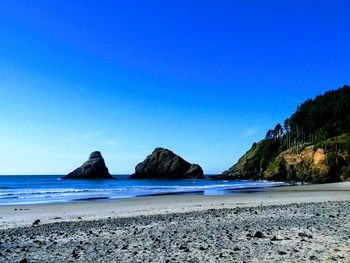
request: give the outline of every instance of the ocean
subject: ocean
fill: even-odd
[[[0,176],[0,205],[29,204],[51,203],[74,202],[93,200],[109,200],[123,198],[134,198],[142,196],[147,196],[171,194],[190,194],[213,195],[228,195],[239,194],[243,191],[263,191],[266,187],[283,185],[283,183],[275,182],[252,181],[200,180],[137,180],[127,179],[128,175],[113,175],[117,180],[61,180],[62,175],[18,175],[14,176]]]

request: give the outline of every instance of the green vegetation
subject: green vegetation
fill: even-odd
[[[320,183],[350,180],[350,86],[345,86],[337,90],[329,91],[322,95],[318,96],[312,100],[308,100],[300,105],[292,116],[284,121],[283,126],[278,124],[267,132],[265,139],[258,143],[254,143],[251,149],[232,167],[218,178],[237,179],[262,179],[284,181],[298,181]]]
[[[292,116],[284,121],[283,128],[281,124],[277,124],[274,129],[270,129],[267,133],[265,139],[273,139],[280,138],[285,146],[289,148],[296,145],[307,142],[319,142],[335,136],[350,132],[350,86],[346,86],[334,91],[329,91],[322,95],[318,96],[312,100],[310,99],[300,105]]]

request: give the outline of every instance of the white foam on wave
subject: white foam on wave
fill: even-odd
[[[224,190],[237,190],[253,188],[262,188],[283,185],[283,183],[273,182],[229,181],[195,180],[191,181],[171,181],[143,180],[139,181],[129,180],[122,180],[105,183],[100,181],[98,185],[93,184],[76,182],[72,186],[72,182],[58,182],[55,178],[56,185],[48,184],[46,189],[45,180],[40,185],[40,181],[36,181],[38,186],[37,188],[25,188],[25,184],[19,188],[3,189],[0,190],[0,204],[39,203],[65,202],[75,200],[110,199],[163,194],[191,193],[200,192],[211,194],[226,194]]]

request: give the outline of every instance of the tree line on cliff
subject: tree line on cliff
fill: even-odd
[[[290,180],[301,181],[324,182],[346,180],[350,177],[350,159],[349,155],[350,149],[350,86],[344,86],[336,90],[332,90],[318,96],[313,99],[309,99],[302,103],[292,115],[281,124],[279,123],[273,128],[268,130],[264,139],[258,143],[254,143],[251,149],[234,165],[217,178],[234,179],[262,179],[281,180],[286,181]],[[317,153],[320,159],[321,150],[325,157],[319,163],[315,163],[313,159],[318,149],[322,149]]]
[[[265,139],[280,139],[287,148],[300,144],[310,142],[319,142],[344,133],[350,132],[350,86],[345,86],[337,90],[329,91],[322,95],[317,96],[315,99],[309,99],[300,105],[292,116],[284,121],[283,126],[279,123],[272,129],[268,130]]]

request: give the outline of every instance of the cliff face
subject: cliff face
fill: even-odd
[[[333,137],[315,144],[305,144],[283,150],[280,149],[278,139],[265,140],[253,145],[251,149],[239,159],[239,161],[228,170],[214,179],[241,179],[283,181],[297,181],[317,183],[321,183],[341,181],[346,181],[350,180],[350,133],[339,136]]]

